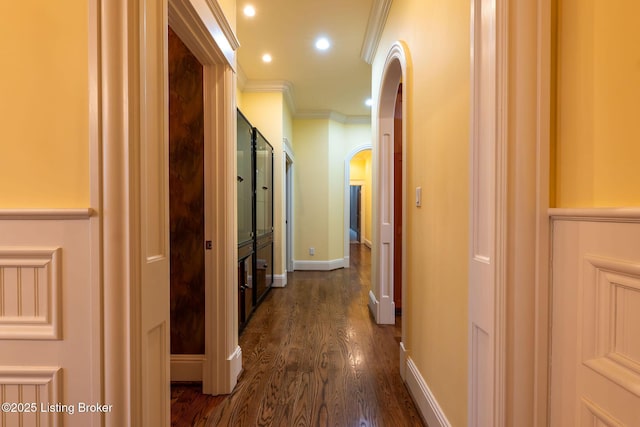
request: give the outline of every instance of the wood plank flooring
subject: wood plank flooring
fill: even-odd
[[[290,272],[286,288],[272,290],[251,319],[240,339],[244,370],[233,393],[220,401],[184,387],[173,387],[172,426],[359,426],[423,426],[422,421],[399,375],[400,317],[396,326],[377,326],[372,319],[367,308],[370,277],[370,251],[364,245],[351,245],[351,268],[325,272]],[[190,398],[194,406],[190,412]]]

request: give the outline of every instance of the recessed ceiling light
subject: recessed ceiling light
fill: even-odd
[[[248,17],[253,17],[255,16],[256,12],[255,8],[251,5],[246,5],[243,10],[244,15]]]
[[[316,40],[315,47],[319,50],[325,50],[329,49],[330,45],[330,41],[325,37],[321,37]]]
[[[262,61],[266,63],[270,63],[272,60],[272,56],[269,54],[267,53],[262,56]]]
[[[371,107],[373,104],[373,102],[371,98],[369,98],[365,100],[365,105],[369,107]]]

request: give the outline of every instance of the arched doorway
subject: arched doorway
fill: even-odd
[[[344,199],[344,267],[349,268],[349,255],[350,251],[349,247],[350,243],[350,194],[351,174],[352,170],[351,165],[351,160],[355,157],[367,150],[372,150],[372,144],[364,144],[357,147],[347,154],[345,161]],[[370,194],[372,189],[365,189]]]
[[[406,229],[404,225],[406,192],[406,150],[406,114],[407,74],[406,47],[400,42],[396,42],[390,50],[386,60],[381,84],[377,116],[376,146],[374,148],[374,161],[377,167],[375,185],[376,202],[374,244],[374,276],[372,292],[370,296],[370,308],[378,324],[395,324],[394,277],[399,280],[398,290],[403,293],[405,263],[404,258]],[[401,103],[398,109],[399,93]]]

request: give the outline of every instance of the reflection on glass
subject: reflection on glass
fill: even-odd
[[[257,131],[256,140],[256,150],[255,154],[256,158],[256,232],[259,237],[273,231],[272,207],[273,201],[273,170],[273,150],[271,146],[261,134]]]
[[[245,117],[238,111],[237,116],[237,204],[238,226],[238,244],[241,244],[252,239],[252,138],[253,129]]]

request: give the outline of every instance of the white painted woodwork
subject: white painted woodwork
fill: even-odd
[[[412,359],[408,357],[404,368],[405,374],[405,382],[423,419],[426,421],[429,427],[451,427],[451,425],[433,393],[428,386],[425,380]]]
[[[60,274],[61,252],[60,248],[0,248],[0,339],[24,339],[28,340],[47,339],[61,339],[60,320]]]
[[[373,177],[373,203],[375,207],[373,215],[374,228],[372,262],[373,266],[372,277],[372,294],[369,306],[378,324],[395,324],[395,307],[393,293],[394,220],[393,216],[394,190],[394,114],[399,85],[402,81],[403,117],[407,117],[407,88],[411,83],[408,78],[407,47],[401,42],[395,42],[386,57],[381,85],[378,109],[376,140],[372,150],[374,168]],[[402,164],[406,166],[407,143],[406,120],[402,121]],[[403,250],[406,250],[406,213],[403,207],[402,235],[403,239]],[[406,168],[402,170],[402,200],[406,200]],[[403,271],[403,290],[407,272]],[[406,262],[403,257],[402,268],[406,270]]]
[[[549,404],[550,412],[550,426],[631,426],[640,425],[640,211],[604,210],[583,211],[553,210],[552,247],[551,367]]]
[[[236,121],[235,101],[236,81],[233,69],[235,65],[235,53],[228,51],[226,45],[237,48],[237,41],[233,38],[225,42],[220,42],[220,35],[228,32],[228,24],[212,0],[197,2],[189,0],[170,0],[169,5],[169,23],[178,36],[204,66],[205,164],[205,238],[213,243],[212,250],[206,251],[205,324],[205,358],[203,364],[203,392],[211,394],[229,394],[235,385],[242,366],[241,352],[237,340],[237,281],[236,257],[237,253],[236,172],[235,146],[227,142],[236,140]]]
[[[227,142],[235,140],[235,43],[226,36],[217,6],[213,1],[172,0],[159,2],[114,0],[100,4],[100,71],[99,94],[101,155],[92,155],[92,170],[102,174],[101,179],[94,179],[104,208],[101,213],[103,245],[97,240],[92,247],[95,253],[103,253],[104,301],[104,397],[114,404],[114,411],[105,416],[106,424],[119,426],[164,425],[169,424],[169,349],[168,344],[169,288],[168,233],[167,61],[166,31],[168,22],[204,66],[205,114],[211,119],[205,121],[205,140],[213,141],[205,154],[211,167],[205,179],[213,183],[204,202],[213,218],[207,218],[205,234],[212,235],[213,249],[207,259],[214,274],[207,275],[205,297],[206,314],[205,359],[203,363],[203,384],[205,392],[218,394],[231,392],[241,368],[241,352],[237,344],[237,314],[235,252],[235,148]]]
[[[100,298],[100,281],[95,279],[94,272],[98,267],[91,253],[93,218],[85,214],[77,215],[77,210],[52,210],[44,215],[34,215],[32,210],[0,210],[0,402],[31,402],[47,404],[59,402],[77,407],[78,402],[104,402],[99,387],[102,378],[100,337],[102,328]],[[95,414],[77,412],[73,415],[45,413],[34,414],[0,413],[0,426],[84,426],[99,425],[100,417]]]
[[[469,283],[469,375],[468,426],[490,427],[503,425],[503,385],[504,325],[505,305],[504,298],[506,230],[506,126],[502,116],[505,93],[500,83],[506,83],[506,74],[499,80],[500,67],[498,53],[500,46],[498,36],[499,13],[505,7],[503,3],[495,0],[471,0],[471,93],[472,97],[470,159],[470,234]]]
[[[64,412],[71,412],[70,408],[63,411],[56,412],[56,407],[52,408],[49,406],[64,402],[61,395],[61,387],[60,368],[40,367],[20,367],[0,367],[0,402],[12,404],[16,403],[32,405],[27,412],[23,410],[17,411],[18,407],[9,408],[13,410],[0,412],[0,426],[21,426],[54,427],[61,426]],[[73,405],[74,417],[77,412],[77,403],[65,402],[66,405]]]
[[[138,0],[132,18],[138,33],[134,35],[136,57],[132,58],[133,69],[138,71],[131,76],[132,109],[131,133],[132,153],[130,160],[132,179],[130,186],[132,200],[131,213],[131,225],[132,283],[140,282],[138,286],[134,286],[131,298],[132,343],[134,358],[132,362],[132,400],[134,412],[133,424],[161,426],[169,426],[170,410],[170,370],[169,271],[170,265],[169,248],[168,114],[168,92],[167,3],[150,0]]]

